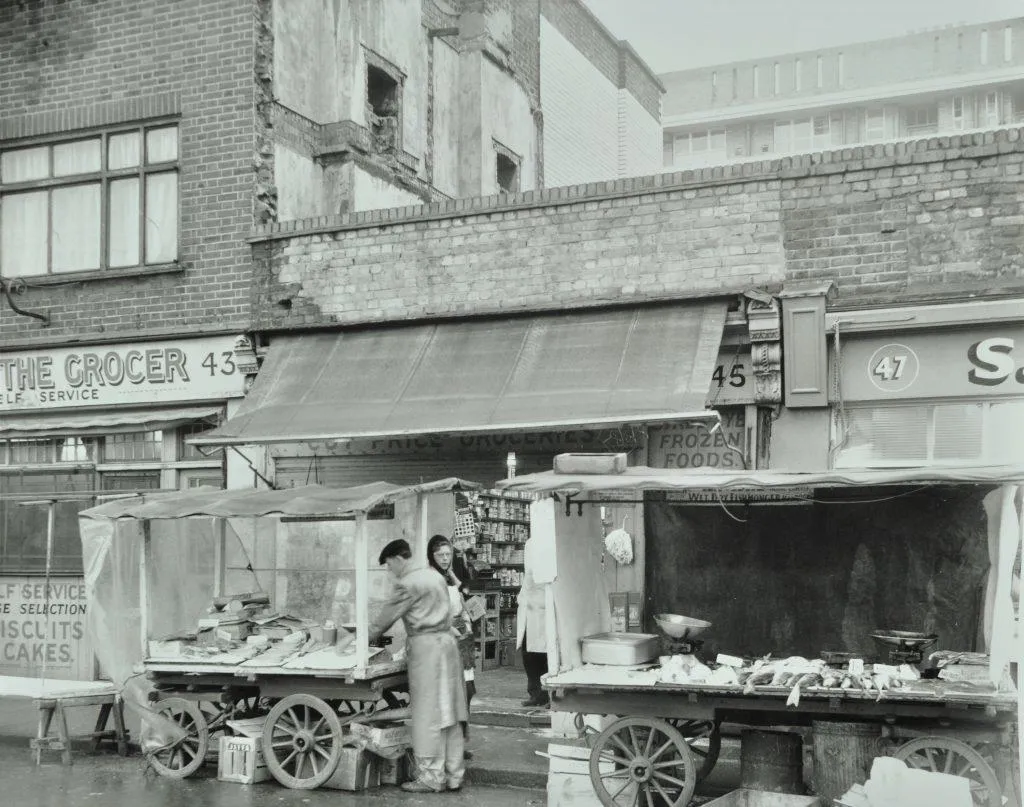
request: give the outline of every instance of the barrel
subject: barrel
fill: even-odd
[[[792,794],[804,794],[806,790],[803,781],[802,748],[802,737],[797,733],[756,730],[742,730],[741,735],[741,758],[740,763],[741,787],[746,789]]]
[[[878,725],[870,723],[835,721],[813,721],[813,775],[814,791],[829,804],[847,792],[853,784],[862,784],[868,780],[874,758],[884,754],[881,748],[881,731]]]

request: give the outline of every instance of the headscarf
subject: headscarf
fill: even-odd
[[[427,554],[428,564],[442,575],[448,584],[459,586],[460,582],[456,576],[451,566],[446,570],[441,568],[434,557],[435,552],[446,545],[452,548],[453,554],[453,566],[454,564],[454,550],[449,539],[443,535],[438,534],[431,537],[427,546]]]

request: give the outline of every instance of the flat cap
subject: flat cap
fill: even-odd
[[[382,550],[379,556],[378,563],[382,566],[389,558],[396,557],[411,557],[411,548],[408,542],[403,539],[395,539],[388,543]]]

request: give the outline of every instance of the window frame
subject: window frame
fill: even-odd
[[[2,232],[4,200],[16,195],[45,191],[46,195],[46,272],[24,276],[36,283],[91,275],[109,276],[141,274],[150,271],[179,267],[181,258],[181,133],[180,116],[169,116],[37,137],[16,139],[0,142],[0,155],[40,147],[47,148],[48,174],[46,178],[9,182],[0,173],[0,232]],[[99,260],[96,268],[55,270],[53,264],[53,242],[54,190],[91,185],[99,187]],[[147,177],[172,173],[175,187],[174,234],[174,255],[173,259],[147,262]],[[110,266],[111,232],[111,182],[133,178],[138,180],[138,261],[134,264]],[[85,173],[54,177],[54,152],[57,146],[99,139],[100,170]],[[124,168],[109,169],[111,137],[136,133],[139,139],[139,157],[137,165]],[[175,159],[151,163],[147,161],[147,132],[169,128],[175,129]],[[18,277],[23,276],[13,267],[4,267],[4,256],[0,253],[0,272],[7,276]]]

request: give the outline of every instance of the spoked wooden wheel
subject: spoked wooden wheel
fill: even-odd
[[[899,747],[894,753],[894,757],[905,762],[908,766],[928,771],[947,773],[968,778],[973,802],[976,807],[1002,807],[1002,790],[995,773],[979,752],[966,743],[954,738],[933,736],[914,739]]]
[[[696,769],[691,751],[683,735],[663,720],[628,717],[617,720],[600,733],[594,742],[589,763],[590,777],[596,793],[605,807],[686,807],[692,798],[696,782]]]
[[[709,774],[716,764],[721,748],[721,741],[720,724],[714,721],[690,720],[676,718],[665,720],[671,725],[683,736],[693,755],[696,768],[696,781],[700,782]]]
[[[317,697],[305,694],[295,694],[284,698],[273,707],[267,717],[263,737],[264,756],[269,770],[276,780],[287,787],[297,789],[313,789],[326,782],[336,769],[341,755],[342,729],[338,716],[330,705]]]
[[[149,762],[159,774],[172,778],[185,778],[191,775],[203,765],[208,748],[209,735],[206,718],[196,703],[180,698],[172,697],[160,701],[156,712],[175,723],[187,732],[185,737],[154,752],[149,755]]]

